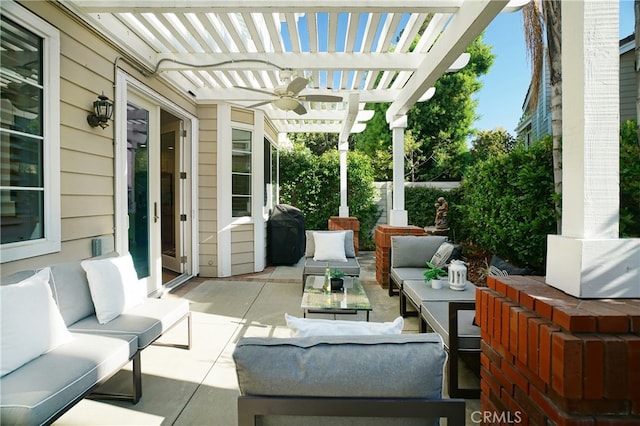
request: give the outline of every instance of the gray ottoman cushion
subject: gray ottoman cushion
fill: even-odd
[[[442,301],[426,301],[422,303],[421,314],[434,331],[443,337],[448,348],[450,336],[449,329],[449,303]],[[475,311],[467,310],[462,310],[458,312],[458,335],[463,338],[459,339],[459,347],[463,349],[480,349],[480,327],[473,324],[475,315]]]

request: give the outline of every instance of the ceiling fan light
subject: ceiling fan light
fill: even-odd
[[[295,109],[298,105],[298,101],[295,99],[287,97],[283,97],[273,101],[273,104],[277,107],[283,110],[291,110]]]

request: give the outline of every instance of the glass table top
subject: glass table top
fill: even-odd
[[[316,310],[347,310],[370,311],[372,310],[370,302],[362,284],[358,278],[350,277],[344,277],[344,281],[343,290],[326,294],[323,290],[324,280],[324,276],[307,276],[301,306],[303,309]]]

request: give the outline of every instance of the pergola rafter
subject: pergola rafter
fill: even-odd
[[[424,100],[423,95],[443,73],[456,70],[468,62],[468,57],[461,56],[467,46],[499,12],[523,6],[525,0],[496,0],[408,0],[404,1],[334,0],[320,2],[313,0],[259,0],[255,1],[235,0],[142,0],[134,3],[124,0],[61,0],[62,4],[133,56],[148,72],[157,74],[185,93],[194,94],[197,103],[228,102],[246,107],[270,99],[267,95],[240,88],[245,87],[271,92],[283,83],[280,79],[280,69],[291,69],[295,75],[310,79],[303,93],[342,96],[343,102],[336,104],[302,102],[313,118],[326,113],[334,124],[324,128],[345,136],[361,128],[351,116],[366,103],[392,102],[389,118],[405,114],[414,103]],[[305,127],[306,117],[288,111],[288,120],[274,120],[279,132],[312,131],[312,127]],[[261,107],[269,117],[276,117],[281,111],[268,103]]]

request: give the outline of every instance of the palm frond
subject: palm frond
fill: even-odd
[[[544,25],[544,21],[539,0],[531,0],[522,10],[525,35],[525,43],[527,51],[527,56],[531,64],[532,74],[530,86],[530,101],[529,107],[532,112],[537,105],[538,99],[538,94],[541,82],[544,62],[544,50],[545,43],[543,35]]]

